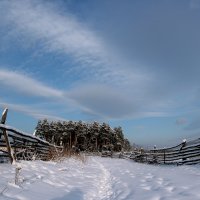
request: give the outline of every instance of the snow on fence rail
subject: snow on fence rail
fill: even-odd
[[[3,113],[2,118],[0,125],[0,162],[4,162],[9,160],[10,158],[11,162],[11,163],[16,159],[24,159],[28,160],[37,159],[47,160],[52,159],[55,154],[62,151],[62,147],[53,145],[37,137],[28,134],[9,126],[6,126],[5,123],[7,113],[6,108]]]
[[[196,164],[200,163],[200,138],[188,142],[185,140],[180,144],[173,147],[167,148],[148,150],[141,150],[140,152],[136,151],[132,153],[133,154],[129,156],[129,158],[139,162],[155,163],[162,164],[175,164],[179,165],[184,164]]]

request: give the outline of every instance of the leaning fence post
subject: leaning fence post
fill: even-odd
[[[187,141],[188,140],[184,139],[181,144],[183,145],[181,146],[180,151],[186,146],[186,143]],[[182,155],[183,159],[182,157],[182,163],[188,159],[183,156],[185,155]],[[182,154],[183,154],[183,153],[182,152]]]
[[[6,144],[8,153],[10,160],[11,164],[13,163],[14,159],[14,158],[11,147],[8,137],[8,135],[6,129],[2,129],[3,134],[5,139]],[[2,114],[1,123],[1,124],[5,124],[7,116],[8,109],[6,108],[5,108]]]
[[[165,151],[165,147],[164,149],[164,163],[165,165],[166,156]]]
[[[157,148],[155,144],[154,147],[153,153],[154,151],[153,159],[153,163],[157,163],[157,157],[156,150]]]

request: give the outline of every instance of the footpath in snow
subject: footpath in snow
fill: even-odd
[[[18,185],[14,185],[15,177],[15,167],[8,164],[0,164],[0,200],[85,200],[173,200],[200,200],[200,166],[157,166],[135,163],[129,160],[94,157],[88,157],[86,163],[71,158],[61,162],[23,161],[19,164],[21,168],[19,176]]]

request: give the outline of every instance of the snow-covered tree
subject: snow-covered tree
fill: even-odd
[[[127,150],[130,148],[130,144],[128,140],[124,138],[123,129],[119,127],[112,129],[109,125],[105,123],[99,124],[98,122],[88,123],[84,123],[81,121],[77,122],[69,121],[49,121],[47,119],[39,120],[37,125],[35,135],[40,137],[46,140],[51,143],[59,146],[63,146],[65,150],[69,150],[74,146],[78,148],[82,151],[101,151],[104,146],[112,150],[116,151],[120,151],[123,149]]]

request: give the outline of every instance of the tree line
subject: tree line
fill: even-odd
[[[130,142],[124,136],[123,131],[121,127],[116,127],[112,129],[109,124],[103,123],[101,124],[97,122],[90,123],[86,123],[81,121],[76,122],[72,121],[49,121],[46,119],[42,120],[39,120],[36,127],[35,135],[51,143],[59,146],[63,146],[65,150],[69,150],[75,147],[82,151],[86,151],[93,152],[102,151],[102,149],[106,149],[114,151],[127,151],[131,149]]]

